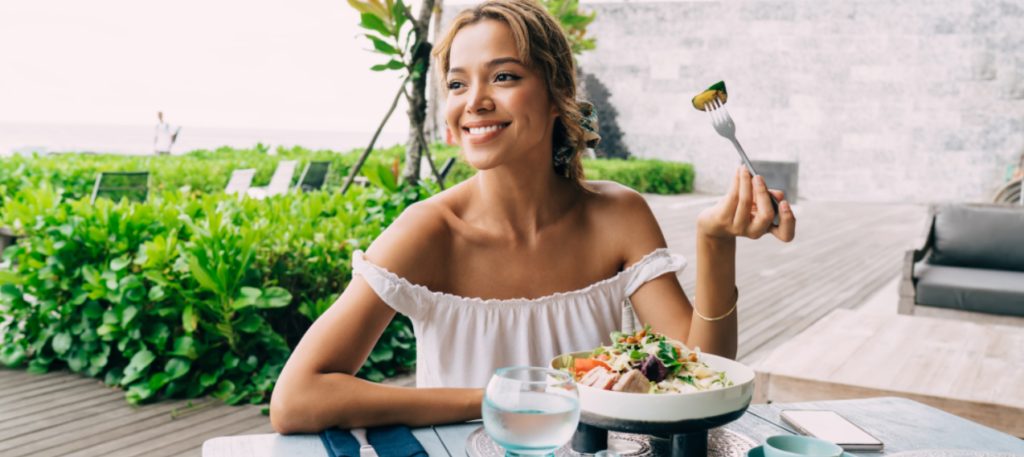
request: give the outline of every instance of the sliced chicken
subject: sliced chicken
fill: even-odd
[[[619,380],[620,376],[617,372],[611,372],[606,370],[604,374],[595,381],[592,385],[592,387],[605,390],[610,390],[616,385]]]
[[[650,389],[650,382],[639,370],[633,369],[628,372],[620,378],[616,384],[612,388],[613,391],[617,391],[633,393],[647,393]]]
[[[606,373],[608,373],[606,369],[602,367],[595,367],[586,373],[580,380],[580,384],[590,386],[592,386],[595,381]]]

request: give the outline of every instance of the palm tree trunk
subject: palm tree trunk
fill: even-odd
[[[409,109],[408,113],[410,130],[406,150],[406,157],[404,169],[402,174],[407,183],[414,184],[418,182],[420,170],[420,161],[423,153],[429,145],[425,144],[423,131],[425,122],[427,104],[426,99],[426,90],[427,74],[429,70],[431,45],[429,39],[429,22],[433,12],[434,0],[424,0],[421,6],[418,19],[413,20],[415,41],[413,47],[415,51],[411,63],[412,72],[411,85],[411,93],[408,97]],[[412,14],[407,10],[407,15],[412,19]]]

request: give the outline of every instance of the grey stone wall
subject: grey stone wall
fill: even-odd
[[[718,193],[725,190],[739,158],[729,142],[714,133],[707,114],[691,108],[690,99],[711,84],[724,79],[729,90],[728,108],[737,125],[737,135],[752,160],[799,161],[800,198],[811,200],[905,202],[986,200],[1024,149],[1024,0],[995,1],[855,0],[818,0],[810,1],[770,1],[583,3],[583,9],[597,9],[597,19],[587,31],[597,38],[597,49],[578,58],[583,71],[594,75],[609,91],[630,153],[637,157],[693,162],[696,168],[696,191]],[[457,8],[452,6],[444,14],[450,18]]]

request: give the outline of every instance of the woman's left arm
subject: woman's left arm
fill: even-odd
[[[761,177],[752,178],[744,165],[737,170],[729,192],[716,205],[701,212],[697,224],[696,294],[694,307],[686,297],[675,275],[667,274],[653,280],[638,289],[631,298],[633,305],[642,321],[652,323],[652,329],[684,342],[689,348],[700,347],[702,351],[734,359],[737,352],[737,316],[734,306],[738,297],[735,283],[736,237],[741,236],[757,239],[769,232],[786,243],[794,238],[796,221],[789,205],[780,191],[769,191]],[[774,213],[769,192],[773,193],[779,201],[780,226],[773,226]]]

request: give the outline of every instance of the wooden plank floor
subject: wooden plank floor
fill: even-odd
[[[739,241],[737,276],[741,296],[739,304],[740,359],[750,364],[836,308],[854,308],[898,273],[903,253],[918,234],[925,212],[918,206],[803,202],[794,208],[798,218],[798,233],[796,241],[787,245],[772,238]],[[34,455],[61,456],[200,456],[202,443],[211,437],[272,432],[268,418],[259,412],[265,405],[230,407],[209,399],[192,400],[194,405],[208,405],[172,420],[171,410],[187,408],[185,401],[165,401],[133,409],[125,403],[123,392],[106,388],[99,381],[64,372],[28,376],[24,371],[0,368],[0,455],[10,457]],[[651,196],[647,197],[673,251],[687,256],[691,265],[680,277],[689,296],[694,296],[695,222],[700,210],[713,204],[718,197],[702,195],[680,196]],[[411,386],[414,377],[408,376],[389,382]]]
[[[817,202],[802,201],[793,208],[798,221],[796,240],[786,244],[769,235],[757,240],[742,238],[737,242],[737,284],[740,294],[738,306],[739,330],[738,359],[745,364],[754,363],[834,309],[857,307],[899,273],[904,252],[911,247],[920,232],[925,216],[924,206]],[[701,210],[715,204],[717,197],[696,195],[681,196],[648,196],[648,201],[660,224],[672,251],[686,256],[690,262],[680,278],[691,301],[695,291],[696,235],[696,218]]]

